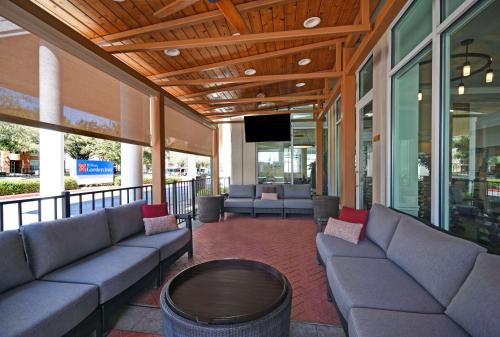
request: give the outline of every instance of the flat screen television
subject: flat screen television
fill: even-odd
[[[245,132],[246,143],[257,142],[266,142],[291,141],[291,125],[290,114],[280,114],[278,115],[254,116],[244,116]]]

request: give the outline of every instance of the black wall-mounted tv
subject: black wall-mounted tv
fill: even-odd
[[[247,143],[254,142],[266,142],[291,141],[291,125],[290,114],[281,114],[279,115],[253,116],[248,116],[244,117],[245,129],[245,137]]]

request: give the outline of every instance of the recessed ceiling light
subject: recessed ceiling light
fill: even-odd
[[[321,20],[319,17],[311,17],[307,19],[306,19],[303,24],[305,28],[312,28],[317,26],[320,24]]]
[[[175,48],[167,48],[169,49],[165,49],[164,52],[167,56],[171,56],[174,57],[180,55],[180,50]]]
[[[234,33],[233,32],[232,36],[238,36],[242,35],[238,32]]]
[[[302,87],[306,85],[306,83],[304,82],[298,82],[300,83],[296,83],[296,87]]]
[[[244,71],[245,75],[250,76],[254,75],[256,74],[256,70],[252,68],[249,68]]]
[[[265,96],[265,94],[261,92],[260,92],[255,96],[258,98],[264,98]]]
[[[311,59],[307,58],[303,58],[305,59],[302,59],[298,61],[298,65],[303,66],[307,65],[311,63]]]
[[[125,2],[125,0],[113,0],[116,2]]]

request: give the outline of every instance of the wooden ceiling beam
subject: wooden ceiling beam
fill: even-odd
[[[361,33],[355,33],[349,35],[345,42],[345,46],[349,48],[353,48],[361,35]],[[373,12],[378,6],[380,2],[380,0],[369,0],[370,4],[369,9],[368,22],[370,22],[370,17]],[[361,20],[361,14],[363,10],[363,6],[362,8],[361,6],[361,11],[357,15],[354,22],[355,24],[359,24]],[[364,15],[366,21],[366,12]],[[366,10],[365,6],[364,10]],[[365,1],[367,0],[362,0]]]
[[[316,114],[321,112],[321,110],[315,109],[310,109],[306,110],[267,110],[245,111],[238,112],[216,113],[207,113],[201,115],[208,117],[232,117],[246,115],[264,115],[279,114],[302,113],[311,113]]]
[[[231,0],[218,0],[216,4],[219,9],[223,14],[226,19],[231,25],[235,30],[241,34],[248,34],[252,33],[251,29],[247,25],[241,14]]]
[[[174,0],[174,1],[170,3],[162,8],[153,13],[157,18],[162,18],[167,17],[180,11],[187,7],[188,7],[200,1],[198,0]]]
[[[337,83],[327,98],[326,103],[321,110],[320,114],[318,115],[318,119],[321,119],[331,107],[340,93],[340,85],[341,81],[338,81]]]
[[[233,86],[229,86],[219,87],[212,89],[204,91],[189,94],[180,96],[176,97],[182,100],[197,97],[205,96],[211,94],[217,93],[221,93],[247,89],[274,84],[282,82],[283,81],[269,81],[261,83],[250,83]],[[164,89],[169,87],[165,86]]]
[[[92,42],[96,43],[111,42],[123,40],[145,34],[178,29],[194,25],[213,21],[223,19],[224,17],[223,13],[219,10],[214,10],[208,12],[185,17],[168,21],[119,32],[92,39]],[[257,0],[237,5],[236,7],[240,13],[242,13],[258,9],[262,7],[272,6],[285,4],[298,1],[296,0]]]
[[[302,100],[303,101],[308,100],[312,100],[325,99],[325,95],[305,95],[303,96],[288,96],[266,97],[259,97],[245,98],[233,99],[211,100],[203,100],[189,101],[185,101],[186,104],[193,105],[202,104],[206,105],[229,104],[246,104],[250,103],[271,102],[290,102]]]
[[[195,72],[205,71],[233,65],[258,61],[273,58],[299,53],[304,51],[308,51],[338,45],[346,39],[344,38],[338,38],[330,40],[314,43],[304,45],[270,52],[238,58],[230,60],[226,60],[209,64],[168,72],[150,76],[148,79],[155,80],[177,76]]]
[[[186,80],[162,80],[161,86],[183,86],[202,85],[218,83],[244,83],[272,81],[283,81],[302,80],[313,79],[336,78],[342,76],[342,73],[329,71],[323,71],[321,72],[289,74],[268,75],[256,76],[238,77],[216,78]]]
[[[249,43],[258,43],[273,42],[283,40],[288,40],[305,39],[319,37],[327,37],[344,36],[358,32],[369,32],[371,27],[363,24],[351,25],[329,27],[294,30],[252,34],[248,34],[237,36],[228,36],[208,38],[193,39],[158,42],[135,43],[120,45],[104,46],[103,49],[113,54],[120,53],[147,51],[161,51],[169,48],[186,49],[216,47]]]

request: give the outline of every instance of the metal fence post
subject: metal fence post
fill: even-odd
[[[192,211],[192,215],[193,219],[195,218],[196,214],[196,192],[195,183],[195,179],[192,179],[191,182],[191,195]]]
[[[62,194],[62,216],[63,218],[67,218],[71,217],[71,211],[70,196],[70,192],[68,191],[63,191]],[[56,213],[55,218],[57,218],[57,214]]]
[[[175,180],[172,185],[172,189],[173,189],[172,193],[173,205],[173,213],[176,214],[178,213],[178,207],[177,202],[178,198],[177,193],[177,183]]]

